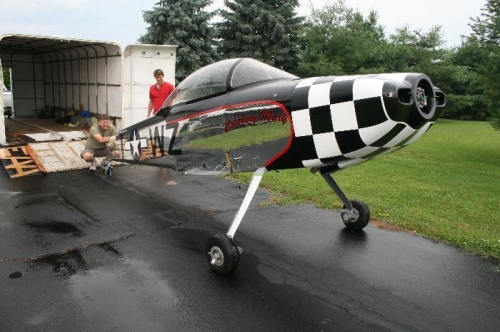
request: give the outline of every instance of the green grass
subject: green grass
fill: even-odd
[[[336,180],[348,197],[361,199],[370,207],[372,220],[383,221],[429,238],[452,244],[467,251],[500,258],[500,132],[494,131],[488,123],[445,120],[439,120],[425,135],[412,145],[390,154],[334,174]],[[326,209],[338,209],[342,204],[318,173],[313,175],[306,169],[267,173],[260,184],[274,193],[271,203],[282,204],[299,204],[307,202]],[[245,182],[249,181],[251,174],[238,174],[233,177]]]

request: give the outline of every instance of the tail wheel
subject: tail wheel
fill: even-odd
[[[206,246],[207,258],[211,266],[214,270],[216,272],[223,275],[228,275],[235,271],[238,266],[239,262],[239,250],[230,238],[226,235],[218,234],[214,234],[208,241]]]
[[[364,228],[369,223],[370,217],[370,211],[367,205],[363,202],[359,200],[350,200],[353,207],[354,217],[349,218],[348,214],[344,212],[342,215],[343,222],[346,227],[351,229],[360,230]],[[344,209],[346,208],[344,205]]]

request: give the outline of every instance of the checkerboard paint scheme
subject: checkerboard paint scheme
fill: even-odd
[[[409,144],[416,140],[431,127],[432,121],[419,128],[413,128],[406,123],[392,120],[387,113],[383,99],[383,87],[387,80],[403,83],[408,74],[384,74],[380,75],[330,77],[319,77],[304,79],[297,84],[293,93],[291,101],[294,136],[294,143],[298,146],[301,156],[303,166],[317,168],[332,165],[342,169],[368,160],[378,155],[389,153]]]

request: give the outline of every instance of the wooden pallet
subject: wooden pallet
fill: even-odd
[[[0,148],[0,159],[6,170],[11,178],[16,178],[53,172],[77,170],[82,169],[89,168],[90,164],[84,161],[80,156],[81,151],[85,148],[85,141],[61,141],[57,142],[39,142],[21,146]],[[143,149],[144,153],[152,157],[152,149]],[[130,151],[125,151],[125,158],[132,159]],[[96,158],[99,165],[104,158]],[[115,165],[119,165],[123,163],[116,162]]]
[[[43,172],[35,161],[32,157],[33,152],[31,150],[29,146],[19,146],[15,147],[8,147],[0,149],[0,159],[11,179],[12,178],[16,178],[43,174]]]

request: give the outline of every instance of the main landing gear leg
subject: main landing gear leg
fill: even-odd
[[[237,247],[234,243],[233,238],[258,188],[260,182],[264,174],[267,170],[264,168],[260,168],[254,172],[251,183],[247,191],[243,201],[227,233],[225,234],[215,234],[209,239],[206,246],[207,258],[214,271],[220,274],[227,275],[235,271],[239,263],[239,256],[241,252],[241,248]]]
[[[370,215],[370,211],[367,205],[363,202],[359,200],[349,200],[332,177],[333,170],[321,168],[319,171],[323,178],[331,188],[344,204],[343,208],[340,211],[343,222],[346,227],[351,229],[360,230],[364,228],[369,223]],[[311,171],[314,173],[319,169],[312,169]]]

